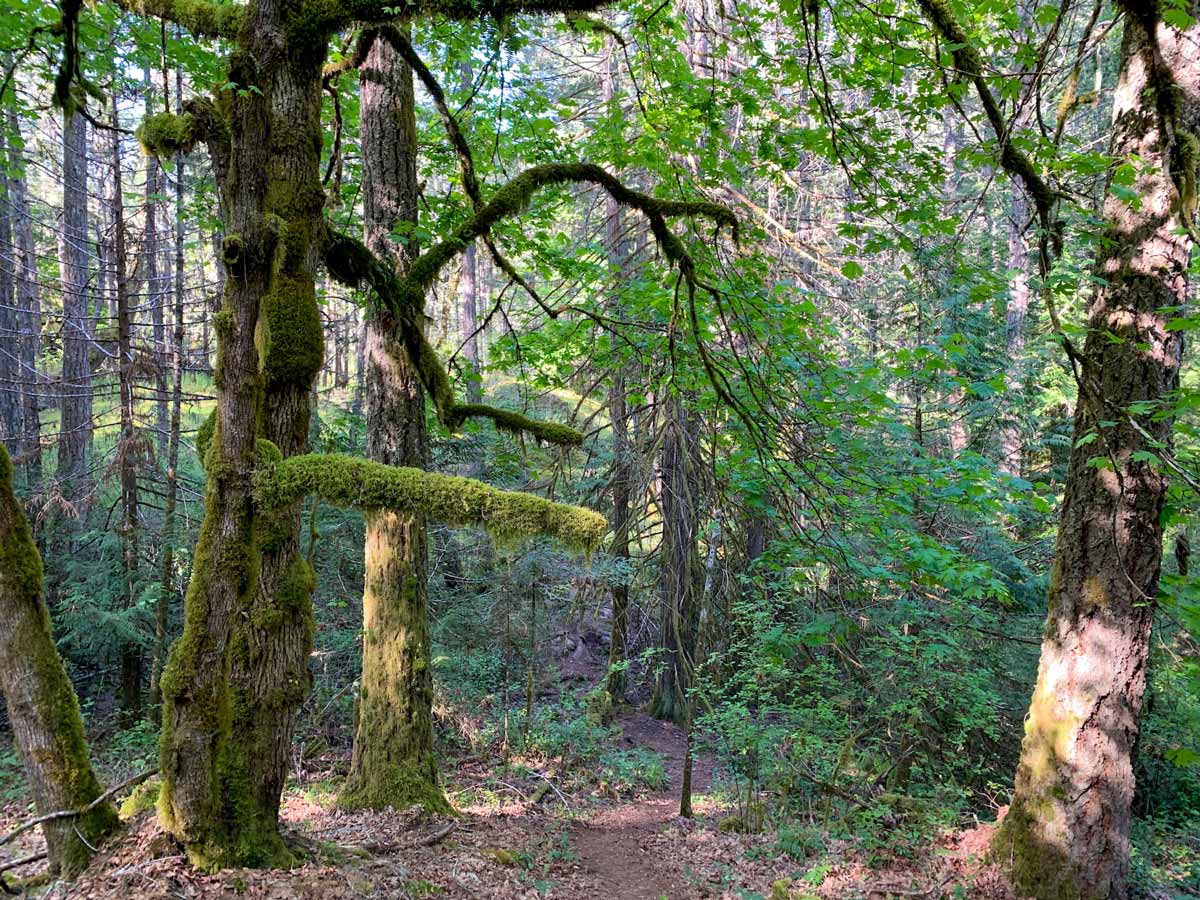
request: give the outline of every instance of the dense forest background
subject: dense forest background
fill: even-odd
[[[436,759],[445,796],[459,810],[527,816],[520,829],[483,838],[474,883],[429,854],[468,852],[435,836],[392,886],[395,896],[982,896],[1001,887],[942,875],[948,836],[994,820],[1011,798],[1042,643],[1058,525],[1073,447],[1094,445],[1093,469],[1110,469],[1104,423],[1073,437],[1079,372],[1063,341],[1083,344],[1106,197],[1139,204],[1137,162],[1109,155],[1125,13],[1105,2],[952,4],[1007,130],[1000,138],[954,43],[909,2],[622,2],[592,15],[415,19],[405,26],[439,93],[415,79],[416,218],[384,230],[398,258],[447,239],[479,206],[445,117],[452,116],[485,197],[526,167],[587,160],[648,195],[727,206],[738,231],[697,216],[672,223],[699,276],[687,278],[648,218],[586,182],[550,186],[468,246],[431,282],[422,324],[460,396],[578,430],[579,445],[494,417],[446,424],[433,403],[417,405],[428,470],[601,511],[610,526],[601,548],[583,554],[559,541],[428,522],[426,571]],[[222,66],[227,38],[199,39],[172,19],[177,4],[100,3],[78,18],[78,106],[52,103],[61,60],[63,8],[35,0],[0,3],[0,437],[11,456],[14,487],[44,560],[46,602],[103,783],[115,784],[159,765],[160,686],[170,644],[180,636],[204,508],[206,424],[213,412],[229,234],[210,155],[138,127],[203,95],[246,92]],[[1178,387],[1145,414],[1174,422],[1173,440],[1143,448],[1142,462],[1168,475],[1159,584],[1136,753],[1130,882],[1136,897],[1200,896],[1200,600],[1187,563],[1196,533],[1200,447],[1196,364],[1185,353]],[[314,568],[312,674],[290,741],[284,819],[333,814],[362,715],[364,552],[373,517],[310,497],[299,511],[299,554]],[[323,349],[306,438],[314,452],[370,456],[370,292],[316,276]],[[326,220],[362,234],[368,157],[357,29],[335,34],[323,77],[321,172]],[[642,830],[669,872],[643,892],[574,881],[600,851],[572,846],[576,818],[666,795],[673,813],[681,790],[693,793],[698,825]],[[1062,245],[1047,230],[1029,186],[1000,161],[1013,146],[1054,185]],[[0,795],[11,827],[32,815],[23,763],[6,739],[0,754]],[[157,897],[166,876],[124,883],[109,869],[90,884]],[[1164,1],[1155,9],[1194,35],[1193,8]],[[1188,341],[1200,319],[1181,307],[1167,328]],[[376,822],[376,841],[405,844],[404,829]],[[39,886],[37,863],[4,874]],[[35,831],[3,850],[37,854]]]

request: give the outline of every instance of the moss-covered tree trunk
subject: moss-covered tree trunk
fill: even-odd
[[[992,845],[995,858],[1009,865],[1020,889],[1042,900],[1098,900],[1128,896],[1129,835],[1134,782],[1132,755],[1137,737],[1162,550],[1162,514],[1168,474],[1156,457],[1171,442],[1172,418],[1153,415],[1178,383],[1182,344],[1179,332],[1168,330],[1169,317],[1187,301],[1187,272],[1193,243],[1182,228],[1181,209],[1194,214],[1200,108],[1200,26],[1193,24],[1184,32],[1158,21],[1154,4],[1127,3],[1120,78],[1114,101],[1112,153],[1119,160],[1135,159],[1137,205],[1110,194],[1104,206],[1108,227],[1098,253],[1096,274],[1104,279],[1089,307],[1089,329],[1080,363],[1081,387],[1037,682],[1028,716],[1012,805]]]
[[[437,811],[448,808],[438,783],[433,747],[432,700],[427,594],[427,536],[424,515],[375,509],[366,514],[364,617],[362,671],[351,773],[338,801],[345,807],[402,808],[416,803]],[[382,35],[373,42],[360,72],[361,143],[364,163],[364,234],[367,247],[403,272],[418,251],[410,231],[405,243],[395,244],[390,237],[397,225],[417,223],[416,126],[412,71]],[[395,321],[387,314],[375,314],[366,323],[366,417],[368,458],[384,464],[422,468],[428,463],[424,390],[397,336]]]
[[[0,621],[0,680],[16,746],[25,768],[38,814],[87,808],[102,792],[92,769],[77,699],[52,638],[49,614],[43,595],[42,564],[28,523],[12,489],[12,466],[6,449],[0,444]],[[43,825],[52,869],[65,876],[72,876],[83,868],[100,842],[119,825],[112,804],[101,803],[85,815],[51,821]]]
[[[282,238],[269,289],[263,298],[256,335],[262,366],[264,388],[260,433],[286,457],[307,452],[311,409],[311,387],[322,365],[323,337],[315,287],[324,196],[320,180],[320,67],[325,49],[296,44],[270,82],[271,118],[266,214],[281,230]],[[233,696],[233,734],[237,737],[264,851],[275,844],[269,855],[284,858],[285,852],[275,841],[278,805],[289,768],[295,714],[310,688],[309,666],[313,627],[311,598],[315,588],[315,573],[300,551],[301,507],[300,502],[258,518],[256,529],[261,555],[257,595],[234,641],[230,674]]]
[[[215,318],[218,340],[216,372],[217,402],[213,434],[206,451],[205,513],[194,554],[193,571],[185,601],[184,632],[172,648],[161,684],[164,707],[160,762],[163,784],[159,804],[160,817],[197,865],[260,864],[286,857],[270,809],[263,809],[247,763],[246,736],[234,731],[235,697],[230,688],[231,651],[258,595],[261,552],[255,526],[252,484],[263,387],[256,336],[261,305],[271,288],[283,223],[268,213],[268,186],[273,154],[270,64],[279,65],[280,11],[271,2],[250,5],[239,43],[230,62],[229,81],[239,87],[222,98],[228,109],[204,129],[220,188],[226,231],[222,252],[227,274],[222,306]],[[142,129],[143,142],[161,149],[164,139],[148,132],[149,121]]]

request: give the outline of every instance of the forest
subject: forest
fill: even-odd
[[[1200,584],[1189,574],[1190,540],[1200,526],[1200,369],[1192,362],[1200,209],[1200,0],[0,0],[0,894],[49,898],[549,898],[553,900],[1169,900],[1200,896]]]

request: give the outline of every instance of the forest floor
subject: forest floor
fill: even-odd
[[[944,836],[918,854],[863,854],[850,842],[829,840],[802,861],[780,853],[776,834],[739,834],[719,826],[733,811],[708,791],[714,780],[714,762],[702,756],[694,762],[695,817],[678,818],[678,793],[686,746],[681,729],[631,712],[619,719],[621,744],[660,753],[669,783],[663,790],[620,799],[569,793],[554,771],[497,771],[481,760],[460,759],[453,775],[457,816],[431,817],[417,810],[349,813],[336,809],[332,785],[318,781],[292,787],[285,796],[282,816],[294,841],[308,861],[290,870],[229,870],[210,876],[191,869],[149,811],[132,818],[124,835],[103,850],[90,869],[72,885],[39,883],[36,894],[65,898],[329,898],[470,898],[578,900],[753,900],[928,898],[1011,898],[994,872],[977,862],[988,838],[989,827]],[[3,849],[9,859],[38,851],[40,836],[33,831]],[[0,833],[27,815],[25,804],[9,803]],[[496,785],[512,798],[496,803]]]

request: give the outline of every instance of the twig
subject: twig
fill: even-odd
[[[20,835],[40,824],[61,819],[82,816],[92,811],[109,799],[115,794],[127,788],[135,786],[145,781],[158,772],[156,768],[145,771],[126,780],[110,788],[96,798],[83,808],[78,810],[62,810],[49,813],[27,821],[0,839],[0,846],[6,845]]]

